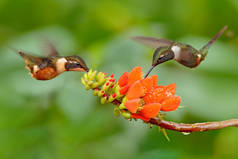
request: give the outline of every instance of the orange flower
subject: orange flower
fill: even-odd
[[[120,87],[120,92],[123,96],[125,93],[127,101],[124,104],[127,110],[131,112],[133,118],[138,118],[147,121],[155,117],[159,114],[160,111],[172,111],[177,109],[180,103],[180,97],[179,97],[175,95],[176,89],[176,84],[171,84],[167,86],[158,86],[157,83],[158,79],[157,75],[153,75],[153,76],[142,79],[143,74],[142,72],[142,68],[140,67],[136,67],[129,73],[127,72],[122,75],[119,80],[118,83]]]
[[[119,85],[121,89],[120,90],[120,94],[122,95],[126,94],[126,93],[131,85],[131,83],[132,85],[135,81],[140,80],[143,78],[142,68],[140,67],[135,67],[130,73],[126,72],[123,74],[122,75],[119,79],[118,81],[118,85]]]

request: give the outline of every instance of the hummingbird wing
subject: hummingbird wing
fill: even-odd
[[[57,50],[53,44],[48,40],[47,40],[46,44],[47,48],[46,55],[48,57],[55,56],[59,56],[59,54]]]
[[[151,37],[137,36],[135,37],[132,38],[132,39],[137,42],[145,45],[152,48],[156,48],[170,46],[174,43],[174,41],[165,39],[159,39]]]

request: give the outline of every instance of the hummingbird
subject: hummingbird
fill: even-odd
[[[24,59],[26,65],[26,69],[29,70],[32,77],[38,80],[49,80],[54,78],[60,74],[66,71],[71,71],[88,72],[89,70],[86,64],[83,59],[79,56],[78,55],[66,56],[60,56],[58,52],[53,45],[49,44],[49,51],[45,57],[35,56],[25,53],[20,50],[16,52]]]
[[[153,48],[155,48],[153,55],[152,65],[145,77],[146,78],[153,69],[154,68],[158,65],[165,62],[170,60],[174,60],[183,65],[186,67],[193,68],[197,67],[205,58],[211,45],[222,35],[227,28],[227,26],[224,26],[213,38],[200,49],[198,50],[193,47],[190,45],[166,39],[156,39],[158,38],[139,36],[131,38],[137,42],[138,42]]]

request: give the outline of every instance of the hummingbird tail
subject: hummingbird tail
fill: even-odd
[[[199,50],[204,50],[207,49],[205,50],[209,49],[212,44],[223,34],[228,27],[227,25],[223,27],[210,41],[204,46]]]
[[[20,56],[24,58],[25,56],[25,54],[20,50],[15,49],[17,48],[9,47],[8,45],[8,48],[12,50],[14,52],[20,55]]]
[[[20,50],[19,49],[18,53],[20,56],[24,58],[25,56],[25,54]]]
[[[223,34],[228,27],[227,25],[223,27],[210,41],[199,50],[199,52],[201,56],[201,61],[204,60],[208,52],[208,50],[213,43]]]

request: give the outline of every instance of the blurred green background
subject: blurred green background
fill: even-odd
[[[119,0],[115,1],[109,0],[42,0],[38,1],[26,0],[0,0],[0,159],[112,159],[157,159],[161,158],[172,159],[209,159],[238,158],[238,128],[228,128],[221,130],[184,135],[178,132],[168,131],[171,142],[169,142],[158,132],[156,126],[149,130],[149,125],[138,122],[129,122],[122,118],[113,117],[113,105],[100,105],[98,99],[92,95],[90,91],[85,91],[80,82],[81,73],[72,72],[64,74],[50,81],[38,81],[31,78],[24,66],[24,61],[6,47],[10,46],[40,55],[45,50],[43,36],[52,41],[62,55],[78,54],[86,60],[89,67],[108,73],[114,73],[117,78],[124,72],[130,70],[135,66],[143,66],[144,71],[147,71],[150,65],[153,51],[130,40],[131,36],[140,35],[166,38],[187,43],[199,48],[218,32],[224,25],[228,25],[229,29],[211,48],[207,58],[198,68],[188,69],[172,61],[158,67],[152,72],[159,75],[159,84],[177,83],[177,93],[182,99],[183,108],[167,114],[167,119],[186,123],[222,120],[238,117],[238,20],[238,0],[201,0],[197,1],[185,0]]]

